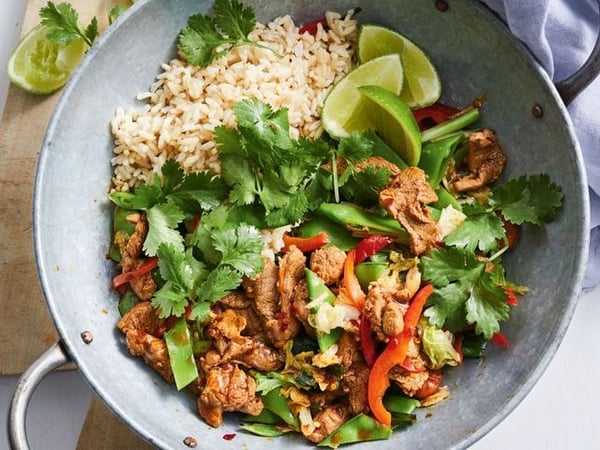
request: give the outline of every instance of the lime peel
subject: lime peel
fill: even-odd
[[[46,38],[47,29],[40,24],[28,32],[19,43],[9,58],[6,71],[11,82],[26,92],[40,95],[49,94],[61,88],[68,80],[71,74],[83,57],[88,48],[87,44],[81,39],[75,41],[65,46],[60,45]]]

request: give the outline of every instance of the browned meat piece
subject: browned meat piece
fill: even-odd
[[[246,319],[234,309],[227,309],[212,320],[207,329],[208,336],[212,339],[214,348],[208,351],[201,360],[201,364],[204,370],[208,371],[211,367],[228,362],[233,362],[262,371],[272,371],[280,369],[283,365],[283,360],[278,351],[268,346],[263,342],[253,337],[241,336],[241,332],[246,328]]]
[[[347,408],[343,405],[336,404],[327,407],[318,413],[314,420],[317,425],[316,429],[311,434],[305,437],[311,442],[318,443],[341,426],[348,418],[349,414]]]
[[[148,226],[145,214],[133,214],[127,218],[135,225],[135,230],[121,249],[121,262],[122,274],[136,269],[146,261],[142,256],[143,244],[147,234]],[[150,273],[147,273],[130,281],[129,284],[134,293],[143,301],[147,301],[151,299],[157,287]]]
[[[150,302],[139,302],[130,309],[121,319],[116,326],[124,333],[135,330],[141,330],[149,334],[156,336],[165,323],[164,319],[160,319],[157,314],[155,309],[151,306]]]
[[[467,158],[467,163],[470,173],[467,175],[453,182],[452,187],[459,192],[465,192],[479,189],[497,180],[503,171],[506,165],[506,157],[497,142],[496,137],[492,131],[487,128],[481,131],[472,133],[469,138],[469,146]]]
[[[427,182],[427,177],[424,171],[417,167],[408,167],[393,178],[386,188],[381,191],[379,197],[380,202],[387,210],[391,216],[398,220],[408,233],[411,252],[417,256],[426,252],[438,243],[440,233],[437,225],[425,205],[436,202],[438,198],[436,193]]]
[[[429,377],[429,372],[425,370],[417,372],[407,372],[399,366],[396,366],[390,371],[389,378],[398,385],[406,395],[413,397],[426,383]]]
[[[228,308],[234,309],[238,315],[243,316],[246,321],[246,326],[241,335],[252,336],[259,339],[263,338],[264,331],[262,325],[250,299],[241,291],[232,291],[219,300],[219,305]]]
[[[213,427],[218,427],[222,424],[224,412],[236,411],[252,415],[259,415],[263,408],[262,400],[256,396],[256,382],[235,364],[225,364],[210,369],[207,374],[206,383],[201,394],[198,398],[198,410],[201,416]]]
[[[360,347],[360,343],[356,334],[345,332],[338,342],[338,350],[337,354],[340,358],[341,362],[345,369],[341,383],[342,392],[347,393],[349,410],[353,416],[361,412],[368,412],[368,406],[367,389],[369,374],[369,369],[363,357]]]
[[[219,300],[220,304],[226,307],[238,310],[247,308],[252,306],[252,302],[245,296],[243,292],[239,291],[230,291],[227,295]]]
[[[347,370],[344,374],[342,381],[342,390],[348,395],[348,404],[351,414],[354,415],[361,413],[361,412],[368,413],[369,409],[367,390],[370,370],[366,363],[363,360],[354,362]]]
[[[310,269],[323,280],[325,284],[330,285],[338,283],[343,274],[345,259],[346,261],[346,253],[337,247],[332,245],[331,246],[323,247],[314,251],[311,255],[310,260]]]
[[[142,356],[145,362],[154,369],[169,383],[173,383],[174,381],[166,345],[163,339],[157,338],[139,329],[127,331],[126,336],[126,344],[131,355],[136,356]]]
[[[376,281],[371,283],[365,299],[364,312],[369,321],[374,332],[377,340],[385,342],[389,337],[394,336],[401,332],[404,328],[404,322],[403,317],[406,310],[406,305],[395,300],[395,296],[396,292],[395,288]]]
[[[309,308],[307,306],[310,301],[309,298],[306,280],[302,279],[295,288],[293,301],[292,302],[292,313],[302,324],[306,332],[309,336],[315,336],[315,330],[309,323],[308,319],[310,312]]]
[[[244,286],[247,296],[254,300],[254,305],[268,337],[275,347],[280,348],[284,346],[286,342],[295,336],[300,331],[300,323],[292,313],[292,306],[296,288],[304,277],[304,270],[306,262],[306,256],[293,245],[279,262],[279,268],[271,261],[266,258],[264,270],[254,278],[244,280]]]
[[[269,259],[265,258],[265,265],[263,270],[255,278],[245,278],[243,281],[243,286],[248,297],[253,300],[254,306],[262,321],[267,321],[275,318],[275,315],[278,310],[279,293],[277,287],[279,270],[275,263]]]

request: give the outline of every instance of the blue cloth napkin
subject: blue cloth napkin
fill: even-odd
[[[482,1],[502,17],[513,34],[530,49],[550,76],[555,82],[563,80],[575,72],[588,58],[596,41],[600,26],[600,17],[598,0],[486,0]],[[583,288],[588,290],[600,284],[600,91],[600,76],[586,88],[568,107],[583,153],[589,184],[591,215],[590,243],[588,266]]]

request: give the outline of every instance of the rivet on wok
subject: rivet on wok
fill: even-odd
[[[90,344],[93,340],[93,336],[91,332],[89,331],[83,331],[80,336],[85,344]]]
[[[540,118],[543,116],[543,108],[539,105],[537,104],[532,107],[532,113],[534,117],[539,119]]]
[[[435,4],[436,9],[441,12],[443,12],[447,11],[449,7],[448,3],[444,0],[437,0]]]
[[[197,440],[194,438],[190,436],[187,436],[183,441],[183,443],[187,446],[191,448],[196,448],[197,444]]]

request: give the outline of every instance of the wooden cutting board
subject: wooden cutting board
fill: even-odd
[[[14,86],[10,86],[3,116],[0,125],[0,319],[0,375],[20,374],[59,338],[45,304],[38,281],[34,259],[32,231],[32,205],[33,185],[38,154],[49,119],[61,92],[48,96],[36,96],[25,93]],[[138,449],[143,450],[151,448],[117,419],[98,399],[94,399],[85,421],[77,449],[87,450]],[[98,19],[101,31],[107,27],[107,0],[68,0],[79,13],[81,23],[87,24],[94,15]],[[22,36],[39,22],[38,12],[47,0],[28,0],[22,30]]]

